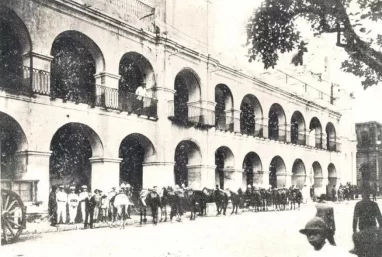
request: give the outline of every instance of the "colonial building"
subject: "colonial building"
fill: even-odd
[[[374,121],[369,122],[359,123],[356,124],[357,142],[358,140],[357,149],[357,185],[362,189],[373,189],[376,187],[378,191],[382,186],[382,180],[381,178],[382,174],[381,170],[382,152],[381,139],[382,131],[382,124]]]
[[[14,190],[28,203],[41,200],[46,205],[51,184],[65,184],[86,185],[107,190],[123,181],[130,183],[135,189],[184,183],[194,188],[219,186],[236,190],[249,184],[279,186],[295,184],[299,187],[314,185],[318,194],[324,192],[326,187],[355,181],[355,140],[334,97],[286,74],[271,75],[269,83],[219,62],[211,45],[213,6],[209,1],[152,0],[145,3],[135,0],[0,0],[0,105],[1,181],[2,187]]]

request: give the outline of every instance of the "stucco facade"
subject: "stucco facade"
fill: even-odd
[[[132,15],[123,20],[114,9],[99,10],[95,1],[93,6],[79,1],[41,1],[33,0],[11,1],[1,0],[0,11],[14,30],[21,46],[24,66],[32,67],[40,74],[50,74],[53,60],[52,47],[57,39],[70,38],[85,46],[94,61],[95,71],[95,84],[114,93],[101,93],[104,100],[102,105],[81,103],[51,97],[54,86],[49,77],[46,82],[37,79],[42,77],[33,72],[23,76],[33,90],[33,96],[0,90],[0,122],[3,129],[2,139],[9,137],[16,138],[12,179],[37,181],[36,200],[46,204],[51,183],[50,176],[50,160],[52,152],[52,139],[61,128],[70,128],[82,134],[90,144],[91,149],[89,186],[106,190],[119,185],[122,156],[121,144],[127,138],[137,141],[144,151],[142,164],[142,183],[136,187],[166,186],[182,181],[194,188],[211,187],[217,184],[234,189],[246,187],[248,182],[256,185],[291,186],[315,185],[317,194],[325,192],[326,187],[355,181],[355,140],[347,129],[348,125],[342,123],[342,115],[336,106],[330,103],[316,102],[281,89],[222,64],[212,56],[208,42],[209,30],[192,36],[200,45],[194,44],[178,34],[164,31],[170,15],[160,1],[154,1],[156,27],[141,21]],[[120,92],[120,65],[123,55],[139,58],[149,96],[157,101],[156,114],[151,117],[127,112],[117,104]],[[187,97],[185,116],[188,124],[179,124],[184,117],[176,109],[181,97],[178,80],[185,85]],[[253,118],[243,116],[245,103],[251,110]],[[177,151],[184,151],[186,163],[179,163]],[[186,178],[177,179],[175,174],[186,167]],[[220,104],[216,102],[219,97],[225,100]],[[252,122],[249,126],[243,119]],[[191,24],[185,22],[185,28]],[[171,18],[180,19],[179,15]]]

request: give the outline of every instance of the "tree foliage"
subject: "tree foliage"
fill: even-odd
[[[95,63],[89,51],[80,43],[68,37],[64,37],[55,40],[52,49],[52,55],[54,58],[52,62],[51,75],[52,83],[52,89],[54,97],[58,97],[67,100],[78,102],[89,103],[94,92],[95,78],[94,79],[95,69]]]
[[[378,0],[264,0],[264,3],[254,13],[247,25],[247,43],[249,46],[249,61],[259,59],[263,62],[265,69],[273,68],[278,64],[280,54],[292,51],[301,45],[301,35],[298,27],[296,23],[300,19],[310,24],[315,36],[323,34],[336,34],[336,41],[332,43],[345,50],[349,58],[342,63],[342,70],[362,78],[362,85],[366,88],[376,84],[380,81],[382,73],[382,53],[378,50],[382,45],[382,35],[371,33],[370,24],[379,21],[382,17],[382,2]],[[355,12],[352,10],[360,10]],[[374,26],[379,26],[374,23]]]

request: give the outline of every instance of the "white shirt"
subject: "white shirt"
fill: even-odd
[[[57,202],[65,202],[66,204],[67,200],[67,194],[64,192],[57,192],[56,198],[57,200]]]
[[[146,89],[141,86],[139,86],[136,91],[135,93],[138,97],[137,98],[138,100],[142,100],[144,96],[145,98],[147,95]]]
[[[327,241],[324,246],[323,246],[321,250],[317,251],[313,249],[311,251],[307,252],[306,257],[356,257],[356,255],[354,255],[345,250],[340,247],[330,245]]]
[[[81,192],[79,195],[79,201],[82,201],[86,199],[89,195],[89,193],[87,192]]]
[[[78,206],[78,203],[79,199],[78,195],[74,193],[70,193],[68,196],[68,201],[69,205],[74,207]]]

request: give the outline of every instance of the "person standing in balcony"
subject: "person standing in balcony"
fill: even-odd
[[[136,90],[135,92],[136,96],[136,106],[134,109],[134,110],[138,115],[139,116],[142,114],[145,103],[147,96],[146,86],[145,82],[141,81],[140,84],[140,85]]]

